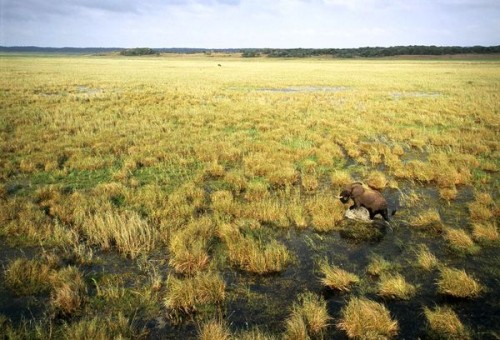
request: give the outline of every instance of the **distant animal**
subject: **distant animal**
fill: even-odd
[[[389,213],[387,201],[379,191],[364,187],[362,183],[357,182],[347,185],[338,197],[342,203],[347,203],[351,198],[354,203],[349,209],[356,209],[360,207],[364,207],[368,210],[371,221],[378,213],[383,217],[385,221],[389,221]],[[395,214],[396,210],[391,213],[391,216]]]
[[[223,65],[219,64],[218,63],[218,67],[221,67]]]

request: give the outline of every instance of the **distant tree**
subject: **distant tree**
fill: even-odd
[[[129,49],[123,50],[119,53],[124,56],[138,56],[149,55],[158,54],[153,49],[149,48],[131,48],[133,49]]]
[[[242,57],[247,58],[257,57],[261,55],[260,54],[257,50],[250,49],[248,50],[244,50],[242,53]]]

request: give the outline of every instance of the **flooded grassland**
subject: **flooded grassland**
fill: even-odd
[[[499,210],[499,159],[500,61],[281,60],[204,57],[46,57],[1,55],[0,84],[0,332],[8,337],[37,338],[189,338],[222,339],[390,337],[411,338],[498,338],[500,321],[498,216]],[[336,198],[345,185],[359,180],[382,192],[395,214],[388,225],[379,219],[370,224],[343,218],[347,207]]]

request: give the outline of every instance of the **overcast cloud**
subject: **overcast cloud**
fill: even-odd
[[[4,46],[101,47],[193,47],[216,48],[267,47],[285,48],[298,47],[309,48],[411,45],[458,45],[462,46],[483,45],[500,45],[500,0],[162,0],[0,0],[0,45]]]

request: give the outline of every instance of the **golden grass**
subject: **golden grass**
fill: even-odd
[[[317,337],[325,331],[331,318],[328,314],[326,302],[323,298],[318,296],[311,292],[306,292],[298,296],[298,304],[297,302],[293,304],[291,316],[287,319],[286,324],[285,339],[307,339],[311,336]]]
[[[191,275],[197,272],[205,269],[209,265],[210,259],[208,252],[209,243],[214,234],[214,228],[213,223],[210,218],[205,217],[200,219],[193,220],[183,228],[173,233],[170,239],[169,246],[169,264],[176,272]]]
[[[234,337],[235,338],[241,340],[275,340],[283,338],[263,331],[257,327],[254,327],[249,330],[242,331],[237,333]]]
[[[417,264],[422,268],[425,270],[429,271],[435,268],[439,265],[439,261],[435,255],[431,253],[429,249],[426,245],[422,244],[423,245],[420,245],[416,253],[417,259]]]
[[[310,194],[316,192],[319,186],[319,182],[315,174],[303,174],[301,178],[302,187],[304,188],[305,192]]]
[[[265,182],[259,181],[252,181],[247,184],[246,189],[244,196],[245,199],[249,201],[259,201],[264,199],[268,199],[270,196],[270,194],[268,190],[269,185]]]
[[[53,291],[51,295],[51,305],[56,314],[69,315],[73,314],[81,308],[85,301],[87,290],[83,275],[78,268],[70,266],[59,271],[52,277],[53,285]]]
[[[409,223],[410,225],[418,230],[422,230],[424,231],[428,230],[436,232],[442,231],[443,227],[440,215],[438,211],[433,209],[429,209],[431,210],[424,211],[419,215],[411,219]]]
[[[325,232],[334,230],[337,226],[335,225],[342,220],[344,215],[345,209],[342,203],[336,198],[338,197],[331,194],[321,193],[309,199],[305,202],[305,206],[311,218],[311,222],[312,226],[316,231]]]
[[[407,300],[411,298],[415,295],[416,291],[416,287],[406,281],[404,277],[401,274],[397,273],[395,274],[390,274],[382,275],[378,284],[378,294],[383,297],[388,298]]]
[[[292,258],[290,253],[284,245],[274,240],[267,242],[243,235],[236,226],[227,224],[220,227],[219,235],[227,247],[227,256],[230,263],[239,269],[258,274],[265,274],[283,271],[290,262]]]
[[[328,287],[333,289],[347,292],[350,291],[352,285],[359,283],[360,280],[358,276],[354,274],[342,269],[337,266],[328,264],[328,262],[324,261],[320,264],[320,271],[324,277],[321,280],[322,284]]]
[[[477,246],[467,232],[461,229],[446,228],[444,236],[450,247],[450,248],[460,253],[469,254],[473,254],[478,253],[481,247]]]
[[[11,291],[17,295],[29,295],[41,293],[49,290],[51,286],[50,284],[50,280],[52,273],[52,268],[46,264],[36,260],[30,260],[23,258],[18,258],[8,263],[5,272],[5,284]]]
[[[164,300],[164,305],[168,310],[177,311],[181,311],[185,313],[195,312],[200,307],[209,304],[219,304],[223,302],[225,298],[225,283],[223,279],[218,273],[208,272],[201,272],[193,277],[182,279],[177,278],[173,275],[169,275],[166,282],[166,292]]]
[[[474,223],[472,226],[472,235],[475,240],[479,242],[496,242],[499,238],[499,234],[496,222],[492,222]]]
[[[378,276],[388,271],[392,268],[392,264],[381,256],[379,255],[375,255],[371,257],[370,262],[366,268],[366,272],[371,275]]]
[[[430,328],[431,332],[441,338],[456,339],[471,339],[470,334],[462,323],[457,315],[450,307],[446,306],[435,306],[437,307],[433,310],[427,307],[424,307],[424,313]]]
[[[91,317],[87,317],[71,323],[64,323],[61,332],[64,339],[73,339],[77,340],[96,339],[96,340],[132,338],[139,339],[146,338],[147,332],[143,330],[136,330],[132,323],[132,320],[124,316],[120,311],[118,314],[104,317],[99,316]]]
[[[290,340],[294,339],[301,340],[305,340],[310,339],[309,334],[308,336],[306,321],[298,314],[292,314],[291,317],[286,320],[286,332],[283,337]]]
[[[111,211],[88,216],[82,226],[82,233],[94,244],[98,245],[105,250],[110,249],[114,243],[119,252],[131,258],[135,258],[140,254],[146,254],[154,248],[158,237],[157,231],[152,227],[137,214],[132,212],[121,212]]]
[[[378,187],[397,186],[396,180],[405,179],[402,200],[415,229],[442,231],[443,221],[434,213],[411,218],[427,206],[427,189],[436,190],[452,209],[462,209],[461,202],[453,201],[464,184],[474,188],[477,198],[469,206],[473,240],[498,239],[494,218],[499,214],[493,196],[498,167],[497,96],[498,65],[488,62],[359,61],[251,59],[226,58],[224,68],[214,68],[213,56],[144,58],[89,57],[44,57],[3,55],[0,82],[2,97],[0,152],[0,235],[10,244],[60,248],[64,260],[80,265],[108,259],[108,252],[117,252],[133,260],[164,253],[162,272],[182,276],[188,287],[200,276],[228,265],[253,273],[283,272],[293,254],[271,236],[258,238],[272,228],[311,228],[315,232],[335,233],[340,227],[346,207],[336,199],[342,187],[360,177]],[[28,270],[24,273],[9,264],[6,268],[24,281],[27,296],[39,289],[42,280]],[[148,291],[172,289],[161,284],[161,274],[142,279]],[[224,225],[237,226],[235,235],[218,235]],[[36,267],[42,278],[60,266],[47,264],[48,268]],[[332,86],[339,86],[340,91],[310,90],[310,86]],[[196,298],[194,304],[179,304],[179,310],[196,310]],[[81,327],[96,323],[91,315],[83,317]],[[297,92],[264,91],[297,86]],[[133,337],[128,333],[116,332],[107,337]],[[108,321],[106,307],[95,310]],[[122,294],[110,288],[106,294]],[[52,282],[41,290],[52,290]],[[426,183],[426,187],[418,187],[417,181]],[[205,229],[204,219],[212,221]],[[243,227],[239,221],[252,221]],[[416,93],[415,84],[423,88]]]
[[[198,336],[198,339],[203,340],[228,340],[232,338],[230,330],[224,322],[216,320],[210,320],[203,323],[200,328]]]
[[[290,221],[292,225],[298,228],[304,228],[308,227],[308,218],[306,209],[302,203],[299,191],[297,191],[292,194],[292,196],[287,205],[287,216]]]
[[[470,202],[468,206],[470,214],[470,219],[473,221],[486,221],[492,218],[493,217],[493,213],[491,207],[481,202],[477,201],[471,203]]]
[[[388,310],[384,305],[365,298],[352,297],[347,304],[341,311],[341,319],[337,324],[338,328],[346,332],[349,338],[378,339],[390,338],[396,336],[399,329],[398,322],[392,319]]]
[[[379,171],[372,171],[368,176],[365,181],[366,184],[370,187],[374,189],[379,190],[383,189],[388,185],[388,181],[384,173],[383,173]]]
[[[465,298],[473,298],[479,296],[484,289],[481,284],[463,270],[445,267],[441,269],[440,276],[437,282],[438,290],[441,294],[449,295],[454,297]]]
[[[440,197],[448,201],[450,201],[456,199],[458,192],[457,188],[453,184],[453,186],[441,188],[439,188],[439,193]]]
[[[355,181],[352,178],[350,173],[346,171],[337,170],[333,172],[332,172],[330,176],[330,179],[333,187],[337,189],[343,188],[345,186]]]

